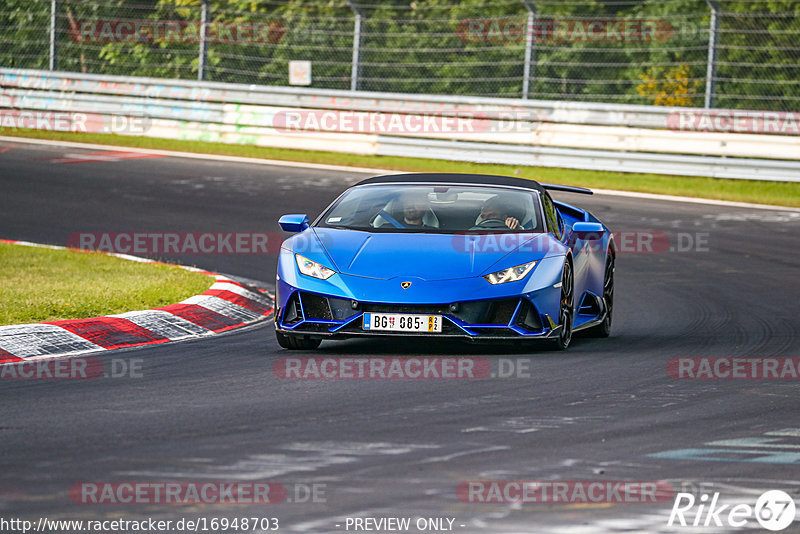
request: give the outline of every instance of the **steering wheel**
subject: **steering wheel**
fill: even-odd
[[[401,229],[405,229],[405,226],[404,226],[387,212],[383,208],[378,215],[382,217],[392,225],[396,228]]]
[[[497,219],[485,219],[472,228],[479,229],[489,229],[508,228],[505,221]]]

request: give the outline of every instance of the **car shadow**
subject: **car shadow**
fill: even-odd
[[[324,341],[316,352],[351,356],[378,355],[434,356],[445,355],[529,355],[534,354],[562,356],[569,353],[569,349],[565,352],[551,350],[546,341],[540,340],[521,342],[508,342],[502,343],[497,341],[473,342],[465,340],[448,338],[407,338],[394,337],[388,338],[351,339],[330,341]],[[578,345],[582,344],[582,339],[574,338],[573,344]]]

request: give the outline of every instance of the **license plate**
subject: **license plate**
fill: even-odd
[[[393,331],[416,332],[441,332],[442,324],[442,316],[438,315],[426,315],[383,313],[365,313],[363,317],[363,330],[376,330]]]

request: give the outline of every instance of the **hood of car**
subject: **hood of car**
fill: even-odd
[[[464,278],[483,275],[491,267],[512,252],[519,251],[519,263],[535,260],[545,256],[547,251],[539,250],[535,243],[548,241],[545,234],[535,233],[485,234],[422,234],[400,233],[372,233],[350,230],[314,227],[313,232],[334,264],[332,268],[344,274],[382,279],[391,279],[397,277],[414,277],[426,280],[442,280]]]

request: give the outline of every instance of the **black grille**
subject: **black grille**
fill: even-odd
[[[344,321],[361,312],[366,312],[452,316],[467,324],[486,324],[502,326],[509,325],[520,299],[507,299],[495,301],[472,301],[455,303],[457,312],[450,311],[450,304],[399,304],[359,303],[359,310],[352,309],[352,302],[347,299],[328,297],[303,292],[292,296],[286,307],[284,324],[291,325],[305,319],[311,319],[325,321]],[[543,328],[538,312],[528,300],[523,299],[515,324],[531,332],[541,332]],[[484,337],[518,335],[512,330],[505,328],[478,328],[472,329]],[[464,335],[467,334],[446,318],[443,322],[441,335]],[[363,333],[362,321],[358,320],[339,330],[340,333]],[[308,324],[303,327],[302,331],[327,332],[333,325],[327,324]],[[427,335],[424,333],[412,333],[375,331],[374,334],[398,335]],[[300,307],[300,299],[302,299],[302,314]]]
[[[306,319],[312,319],[325,320],[329,321],[333,319],[333,315],[329,306],[326,298],[321,296],[309,293],[302,293],[301,297]]]
[[[335,319],[340,321],[349,318],[359,312],[353,309],[351,300],[329,297],[327,300],[334,318]]]
[[[517,325],[531,332],[540,332],[544,329],[538,311],[529,300],[523,300],[520,311],[517,317],[516,322]]]
[[[579,308],[578,313],[584,315],[600,315],[601,309],[600,302],[598,298],[592,295],[587,293],[583,299]]]
[[[294,324],[302,320],[302,312],[297,294],[295,293],[288,301],[285,307],[283,322],[284,324],[289,325]]]
[[[373,312],[421,314],[451,315],[468,324],[489,324],[506,325],[510,322],[517,304],[517,298],[498,301],[472,301],[455,303],[457,307],[457,312],[450,311],[449,304],[419,305],[404,305],[364,303],[363,307],[364,311]]]
[[[496,301],[491,303],[488,319],[485,324],[496,324],[507,325],[511,320],[514,312],[519,301],[515,299],[515,300]]]

